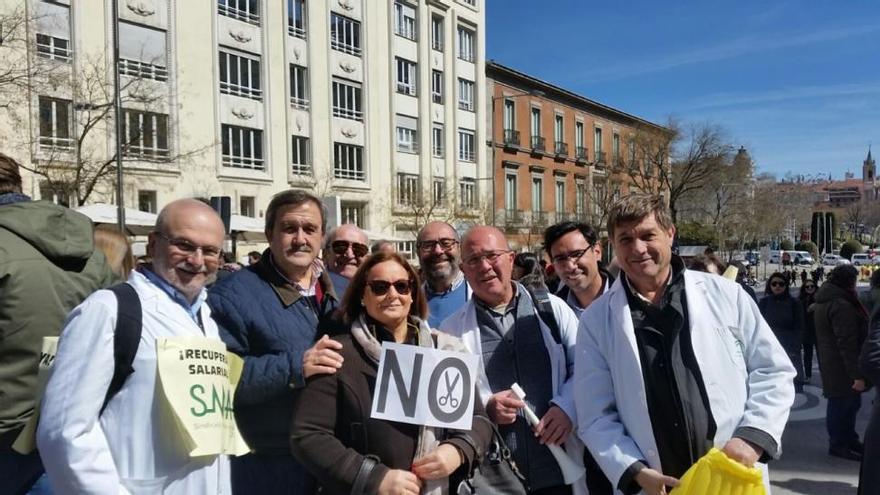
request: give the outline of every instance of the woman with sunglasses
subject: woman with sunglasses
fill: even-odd
[[[760,311],[789,357],[797,372],[794,384],[797,393],[802,393],[804,375],[803,362],[801,354],[804,326],[804,317],[801,305],[789,292],[789,285],[784,273],[774,272],[768,279],[765,288],[765,294],[758,304]]]
[[[475,401],[471,431],[441,429],[370,418],[382,341],[453,350],[464,350],[459,340],[444,334],[433,335],[425,322],[427,303],[417,274],[404,258],[395,253],[380,252],[368,257],[355,274],[338,312],[350,331],[334,338],[342,343],[343,365],[336,373],[312,377],[296,399],[291,430],[291,447],[294,454],[315,476],[322,487],[321,494],[392,494],[447,493],[449,475],[461,468],[463,473],[470,473],[491,439],[492,427],[479,400]]]
[[[806,279],[803,284],[799,293],[799,299],[802,308],[804,321],[804,329],[802,342],[803,350],[804,374],[804,382],[808,384],[811,380],[814,351],[816,343],[815,324],[813,313],[817,286],[815,282],[810,279]]]

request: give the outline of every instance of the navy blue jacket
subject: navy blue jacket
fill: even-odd
[[[208,301],[222,338],[229,350],[244,358],[244,370],[235,395],[235,415],[240,432],[251,448],[260,454],[289,454],[289,433],[295,389],[304,386],[305,382],[302,372],[303,354],[331,324],[330,315],[340,304],[325,269],[319,282],[324,296],[320,304],[312,298],[302,297],[297,290],[286,282],[273,267],[268,249],[259,262],[217,282],[209,292]]]

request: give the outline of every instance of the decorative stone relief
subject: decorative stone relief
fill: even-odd
[[[236,32],[231,31],[230,29],[229,33],[232,38],[241,43],[245,43],[249,42],[253,37],[244,32],[240,30]]]
[[[299,61],[301,57],[301,51],[299,47],[295,47],[297,48],[294,48],[293,52],[295,60]]]
[[[240,107],[232,109],[231,113],[237,117],[243,120],[249,120],[254,117],[254,113],[246,108]]]
[[[340,68],[347,73],[352,73],[357,69],[348,61],[344,61],[339,63]]]
[[[354,10],[354,6],[352,4],[350,0],[338,0],[338,5],[339,3],[340,7],[347,11],[351,11]]]
[[[149,4],[143,1],[129,0],[126,4],[126,6],[129,10],[137,15],[144,17],[149,17],[155,13],[155,9]]]
[[[440,118],[441,116],[441,112],[439,108],[435,108],[434,112],[435,114],[435,118]]]
[[[341,129],[341,132],[345,137],[350,139],[354,137],[358,134],[356,130],[349,127],[345,127]]]
[[[297,116],[295,119],[295,124],[298,131],[302,131],[302,130],[304,126],[303,118],[301,116]]]

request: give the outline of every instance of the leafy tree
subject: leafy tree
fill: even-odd
[[[847,240],[840,248],[840,256],[844,258],[851,259],[853,254],[862,253],[864,250],[863,246],[856,240]]]
[[[791,240],[787,239],[785,239],[780,242],[780,249],[783,250],[792,250],[794,249],[794,245]]]
[[[814,259],[818,259],[818,248],[814,242],[808,241],[802,241],[795,244],[795,250],[801,251],[805,251],[809,252]]]
[[[707,245],[715,249],[717,246],[715,232],[711,227],[695,222],[685,222],[678,225],[676,229],[679,245]]]

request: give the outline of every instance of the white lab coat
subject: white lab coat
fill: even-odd
[[[686,297],[692,343],[717,428],[713,444],[721,449],[738,427],[752,427],[769,434],[781,449],[781,438],[794,398],[793,379],[796,373],[785,352],[760,314],[756,304],[736,283],[719,276],[686,270],[684,276]],[[646,394],[630,310],[621,276],[606,294],[589,306],[581,317],[577,345],[574,386],[580,393],[576,395],[579,435],[615,487],[626,469],[635,461],[644,460],[653,469],[661,471],[661,465],[647,407]],[[758,464],[764,470],[764,481],[769,494],[769,476],[765,464]]]
[[[161,337],[202,336],[219,339],[217,327],[204,300],[207,293],[199,295],[203,302],[200,309],[205,334],[182,307],[140,273],[133,272],[128,279],[139,295],[143,314],[142,336],[133,366],[135,370],[101,415],[99,413],[114,370],[113,339],[117,313],[117,300],[112,292],[105,290],[94,293],[71,312],[61,335],[57,354],[43,400],[37,439],[39,450],[53,489],[60,494],[231,494],[228,456],[209,456],[191,459],[177,441],[172,419],[161,401],[156,366],[156,339]]]
[[[576,428],[577,422],[575,404],[573,393],[573,379],[576,336],[578,323],[574,313],[564,301],[554,295],[549,294],[551,304],[560,332],[561,344],[556,343],[549,328],[538,318],[545,346],[549,356],[553,372],[552,379],[553,403],[566,413]],[[477,322],[474,299],[471,298],[466,305],[445,319],[440,326],[441,331],[460,338],[468,350],[479,358],[479,374],[477,385],[484,406],[493,392],[489,386],[483,359],[479,326]],[[566,451],[576,464],[583,465],[583,446],[573,430],[571,435],[565,444]],[[584,477],[574,485],[575,495],[587,493]],[[521,285],[517,285],[517,290],[525,297],[532,297]],[[528,394],[525,401],[529,403]]]

